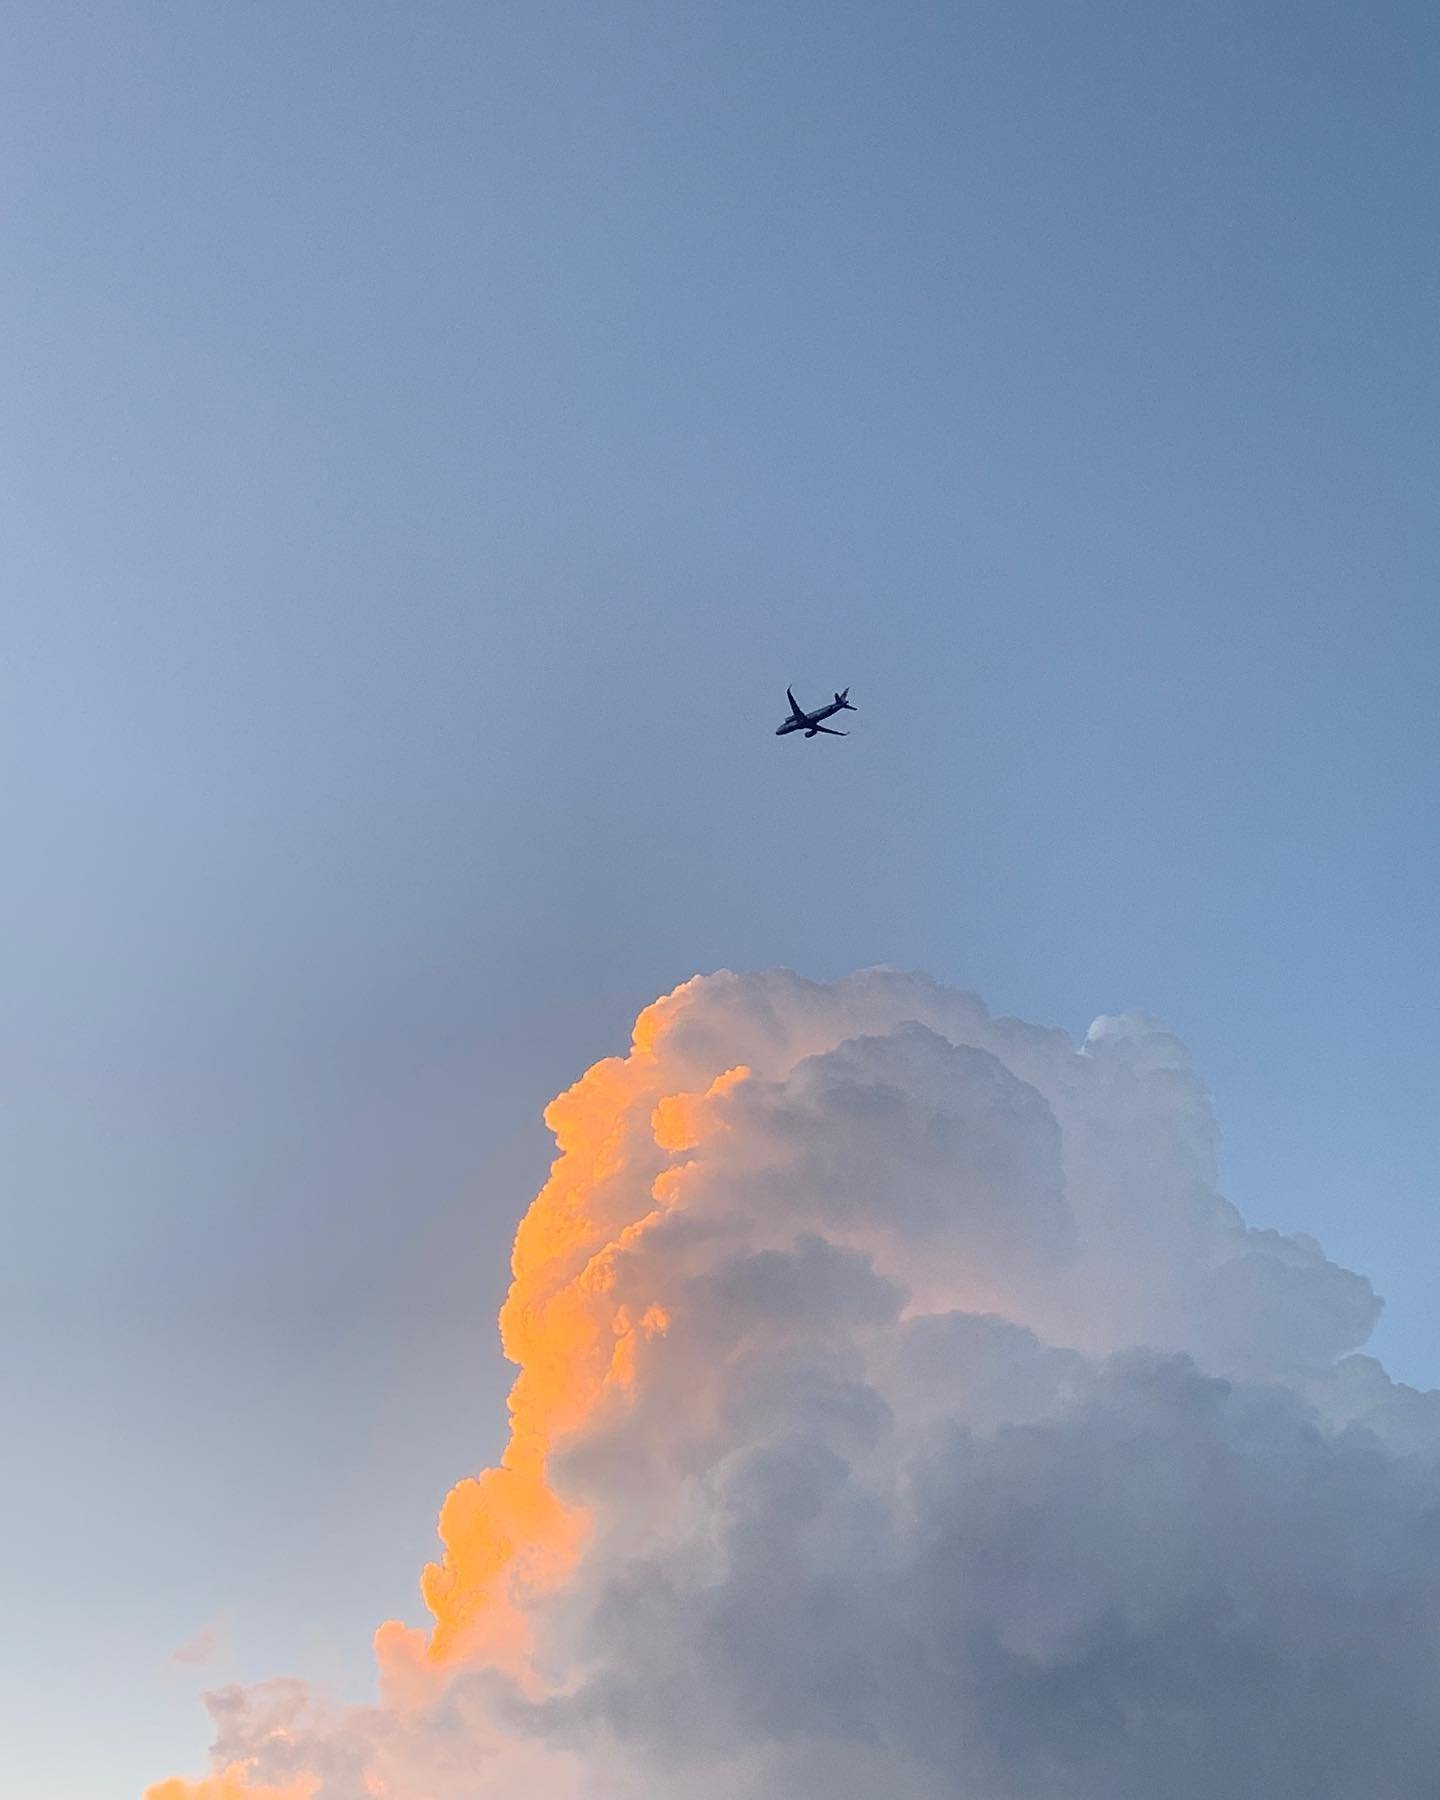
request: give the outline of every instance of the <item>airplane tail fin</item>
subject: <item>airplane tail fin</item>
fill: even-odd
[[[835,693],[834,698],[836,705],[844,708],[848,710],[855,710],[853,704],[848,701],[848,686],[846,689]]]

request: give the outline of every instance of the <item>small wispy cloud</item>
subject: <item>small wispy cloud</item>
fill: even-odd
[[[178,1646],[171,1654],[170,1662],[183,1667],[202,1667],[208,1664],[221,1645],[225,1635],[225,1623],[223,1618],[218,1618],[205,1625],[190,1638]]]

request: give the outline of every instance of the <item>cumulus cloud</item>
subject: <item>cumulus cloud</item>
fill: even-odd
[[[459,1484],[441,1512],[442,1553],[421,1584],[434,1624],[423,1634],[392,1623],[377,1635],[381,1700],[372,1708],[331,1708],[296,1682],[209,1696],[218,1734],[211,1785],[163,1784],[150,1800],[283,1795],[285,1800],[632,1800],[862,1800],[1206,1800],[1431,1796],[1440,1762],[1440,1398],[1397,1386],[1359,1347],[1379,1308],[1366,1280],[1329,1262],[1313,1239],[1249,1227],[1217,1191],[1212,1111],[1182,1044],[1140,1015],[1098,1021],[1083,1042],[1007,1019],[922,977],[874,970],[828,986],[783,973],[697,978],[641,1014],[629,1056],[600,1062],[547,1111],[561,1154],[519,1229],[501,1336],[519,1367],[503,1464]]]

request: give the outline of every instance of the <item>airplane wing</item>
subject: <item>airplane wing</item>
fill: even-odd
[[[817,732],[821,732],[830,735],[846,736],[851,734],[845,731],[836,730],[825,725],[816,723],[812,725],[811,729]]]
[[[786,694],[792,711],[792,717],[798,720],[802,720],[808,717],[795,699],[792,690],[787,686]]]

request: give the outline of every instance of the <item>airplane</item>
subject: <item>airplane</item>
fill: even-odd
[[[802,729],[808,739],[820,733],[842,736],[850,734],[827,726],[820,722],[842,710],[856,710],[848,700],[848,688],[835,694],[833,702],[808,713],[801,708],[790,689],[786,690],[792,713],[777,729],[775,735],[780,736]]]

